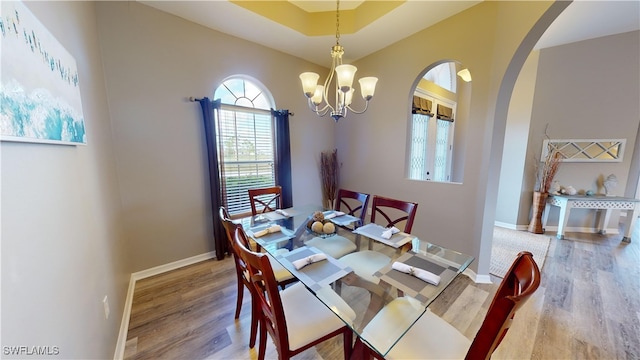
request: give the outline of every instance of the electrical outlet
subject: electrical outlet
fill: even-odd
[[[109,306],[108,297],[106,294],[104,298],[103,297],[103,302],[105,319],[107,319],[109,318],[110,310]]]
[[[372,208],[368,207],[367,210],[367,215],[369,215],[370,217],[372,210]]]

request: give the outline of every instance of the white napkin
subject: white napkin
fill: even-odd
[[[329,214],[324,216],[324,219],[328,220],[333,218],[345,215],[345,212],[335,211]]]
[[[389,239],[390,239],[392,235],[398,233],[399,231],[399,229],[395,227],[390,227],[392,228],[387,228],[386,230],[382,232],[381,237],[388,240]]]
[[[276,212],[276,213],[286,217],[290,217],[290,214],[286,212],[287,211],[280,209],[278,209],[274,211]]]
[[[279,232],[281,231],[281,227],[278,225],[273,225],[261,231],[254,232],[254,236],[256,237],[260,237],[271,233]]]
[[[298,260],[292,262],[292,264],[297,268],[295,269],[299,270],[308,265],[317,262],[328,259],[326,254],[314,254]]]
[[[409,274],[418,278],[426,282],[437,286],[440,281],[440,276],[434,274],[426,270],[410,266],[406,264],[399,262],[394,262],[392,265],[392,269],[393,269]]]

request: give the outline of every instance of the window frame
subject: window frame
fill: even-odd
[[[229,81],[244,81],[243,87],[248,83],[260,91],[261,103],[272,105],[269,109],[250,107],[222,102],[214,117],[216,130],[216,136],[218,151],[218,161],[220,180],[220,190],[222,202],[233,218],[240,217],[251,214],[250,201],[248,195],[248,188],[275,186],[278,178],[277,167],[277,152],[275,121],[271,110],[274,106],[272,97],[268,91],[259,81],[242,76],[235,76],[225,79],[216,89],[214,94],[218,96],[218,90],[231,92],[226,84]],[[255,160],[239,160],[239,152],[235,153],[236,159],[230,161],[224,157],[232,150],[225,147],[225,136],[229,135],[236,138],[235,143],[235,151],[239,148],[238,122],[246,122],[250,124],[244,128],[249,130],[248,134],[253,134],[253,140],[250,136],[241,138],[253,143]],[[261,136],[265,133],[256,128],[256,116],[269,117],[269,143],[270,156],[268,160],[258,160],[257,137],[259,130]],[[230,172],[228,168],[229,163],[233,168],[234,164],[238,166],[236,173],[237,180],[241,180],[243,171],[251,173],[249,169],[255,165],[256,178],[254,183],[238,181],[238,185],[231,188],[228,185],[231,179]],[[266,164],[270,165],[269,182],[257,181],[260,177],[260,166]],[[242,99],[241,103],[252,102],[256,97],[251,98],[240,96],[235,99]],[[222,128],[227,123],[232,131]],[[242,114],[239,119],[238,114]]]
[[[424,154],[420,154],[421,156],[414,154],[414,147],[413,142],[415,137],[414,130],[414,117],[418,114],[411,114],[409,139],[410,141],[407,177],[412,180],[416,180],[446,182],[451,182],[452,172],[453,149],[455,129],[455,122],[437,119],[436,111],[434,111],[432,116],[424,115],[419,116],[428,116],[426,135],[426,143],[424,147]],[[434,179],[436,172],[435,160],[439,153],[437,149],[438,129],[438,121],[444,121],[450,123],[446,149],[446,163],[443,179]],[[416,87],[416,89],[413,95],[432,101],[433,109],[437,109],[438,103],[452,109],[454,120],[457,112],[457,103],[451,100]],[[412,163],[415,157],[423,159],[424,163],[421,167],[423,171],[420,177],[415,177],[412,168]]]

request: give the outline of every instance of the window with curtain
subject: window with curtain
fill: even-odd
[[[253,188],[274,186],[276,182],[276,160],[274,122],[271,111],[272,103],[266,92],[249,80],[242,78],[232,78],[223,82],[215,91],[215,98],[221,100],[220,109],[215,121],[218,155],[218,160],[221,184],[222,202],[232,216],[251,212],[247,189]]]
[[[410,179],[418,180],[451,181],[451,166],[453,143],[454,109],[457,104],[428,94],[416,93],[413,100],[410,147],[409,168],[408,175]]]

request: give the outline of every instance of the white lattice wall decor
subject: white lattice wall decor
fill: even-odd
[[[624,147],[627,139],[546,139],[543,143],[543,147],[541,153],[541,161],[544,161],[548,153],[549,145],[553,146],[561,155],[563,162],[619,162],[623,161]]]

